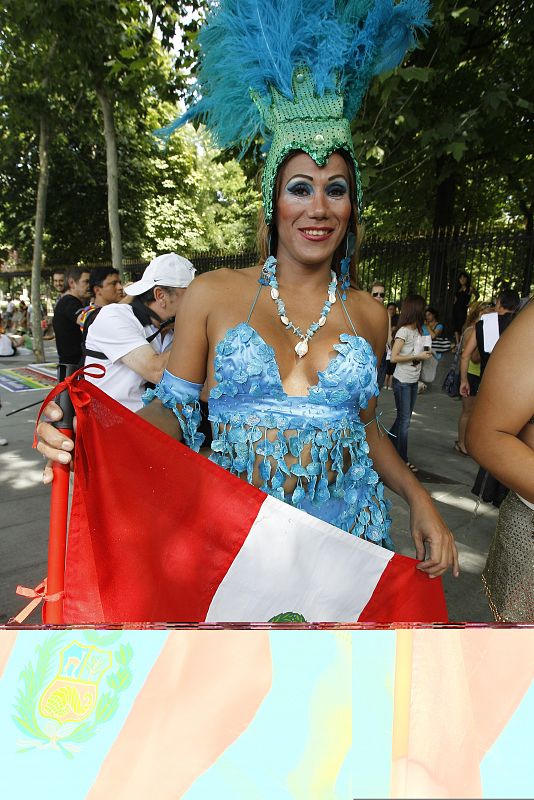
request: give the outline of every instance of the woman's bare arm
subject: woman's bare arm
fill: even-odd
[[[380,427],[376,415],[376,399],[372,398],[367,408],[360,412],[361,421],[367,425],[366,432],[372,461],[375,468],[386,486],[404,499],[410,507],[411,517],[411,534],[416,548],[416,556],[421,562],[418,568],[427,574],[436,577],[442,574],[447,568],[451,567],[455,576],[459,575],[458,557],[452,534],[436,510],[430,497],[398,454],[389,437]],[[376,355],[382,352],[386,332],[377,320],[371,342]],[[428,558],[425,552],[425,542],[429,548]],[[395,344],[399,341],[402,348],[403,340],[396,340]]]
[[[534,434],[529,423],[534,414],[534,303],[531,302],[512,323],[499,340],[486,367],[475,406],[470,417],[466,434],[466,445],[469,452],[479,463],[506,486],[517,492],[530,502],[534,502],[534,450],[521,439],[534,440]]]
[[[464,344],[462,350],[460,362],[460,394],[463,396],[470,396],[470,389],[467,374],[468,376],[468,368],[471,357],[477,348],[476,333],[475,325],[473,325],[467,338],[464,332]]]
[[[209,283],[209,275],[196,278],[189,286],[182,300],[176,317],[173,343],[167,367],[169,372],[178,377],[196,384],[203,384],[206,378],[209,345],[207,334],[207,320],[209,313],[211,293]],[[156,398],[138,412],[141,417],[172,437],[181,441],[182,433],[177,418],[171,409],[165,407],[159,399]]]
[[[432,353],[423,351],[421,353],[415,354],[401,355],[401,350],[404,345],[405,340],[397,336],[394,341],[391,356],[391,363],[406,363],[414,361],[423,361],[432,357]]]

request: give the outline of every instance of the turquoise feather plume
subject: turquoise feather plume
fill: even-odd
[[[166,138],[177,128],[192,120],[202,121],[210,130],[216,143],[222,148],[239,146],[243,153],[259,133],[269,142],[269,132],[263,128],[259,113],[250,96],[251,89],[265,98],[269,98],[269,86],[274,85],[285,97],[292,98],[292,77],[295,66],[304,64],[311,69],[318,95],[337,89],[343,93],[345,100],[345,116],[350,119],[355,116],[372,77],[399,64],[407,51],[416,45],[416,33],[428,29],[429,0],[319,0],[211,0],[207,18],[199,33],[200,64],[192,95],[200,98],[185,115],[157,133]]]

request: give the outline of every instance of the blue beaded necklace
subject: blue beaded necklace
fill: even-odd
[[[324,304],[319,320],[312,323],[304,334],[300,327],[291,322],[287,316],[284,303],[279,294],[279,288],[276,276],[277,259],[273,256],[269,256],[263,266],[259,282],[263,285],[271,288],[270,294],[276,305],[281,322],[287,329],[292,331],[300,340],[294,348],[296,353],[299,358],[305,357],[309,349],[308,343],[318,329],[324,326],[332,305],[336,302],[337,274],[331,269],[331,281],[328,287],[328,297]]]

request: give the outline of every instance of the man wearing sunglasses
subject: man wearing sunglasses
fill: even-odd
[[[375,281],[371,286],[369,290],[371,294],[371,296],[383,304],[385,300],[385,287],[383,283],[379,281]]]
[[[392,338],[391,325],[391,319],[388,314],[388,323],[389,327],[388,332],[387,348],[378,367],[377,381],[379,390],[383,389],[387,368],[387,359],[388,351],[390,351]],[[371,296],[383,305],[385,302],[385,285],[380,281],[374,281],[369,290]]]

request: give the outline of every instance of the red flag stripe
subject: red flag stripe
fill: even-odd
[[[448,617],[441,579],[432,579],[417,569],[417,562],[405,556],[395,554],[385,568],[369,601],[363,610],[358,621],[364,623],[407,623],[416,621],[423,623],[446,622]],[[420,601],[424,597],[424,604]]]
[[[266,496],[260,491],[196,454],[118,404],[91,384],[83,381],[74,387],[73,399],[78,417],[75,481],[66,570],[64,617],[65,623],[196,622],[204,620],[213,595],[240,549]],[[76,400],[78,390],[91,395],[91,403],[78,404]],[[224,536],[218,534],[224,522]]]

